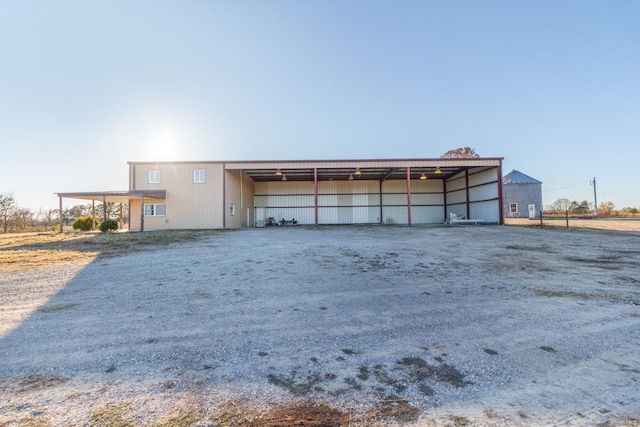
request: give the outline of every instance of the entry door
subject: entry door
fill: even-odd
[[[536,208],[535,204],[529,204],[528,207],[529,219],[535,219],[536,217]]]

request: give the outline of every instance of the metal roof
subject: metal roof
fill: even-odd
[[[223,164],[226,170],[241,170],[255,182],[280,181],[285,175],[287,181],[314,181],[314,171],[317,170],[318,181],[361,180],[375,180],[379,181],[407,179],[407,169],[410,168],[411,179],[418,179],[424,173],[428,179],[447,179],[461,172],[474,168],[491,168],[501,166],[502,158],[439,158],[435,159],[376,159],[340,160],[271,160],[249,161],[221,161],[133,162],[127,162],[131,165],[142,164],[209,164]]]
[[[527,175],[516,170],[513,170],[507,174],[503,178],[503,184],[541,184],[542,182],[535,179]]]

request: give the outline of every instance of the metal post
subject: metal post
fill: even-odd
[[[108,220],[107,215],[107,209],[106,198],[107,197],[103,196],[103,221],[107,221]]]
[[[569,212],[567,209],[565,212],[566,226],[566,228],[569,228]]]
[[[314,228],[318,228],[318,170],[316,166],[314,169]]]
[[[544,211],[540,210],[540,227],[543,228],[543,212]]]
[[[95,230],[95,221],[96,213],[95,204],[95,200],[92,200],[92,218],[91,229],[94,230]]]
[[[411,181],[410,170],[410,166],[407,166],[407,197],[408,219],[408,226],[412,226],[411,209]]]
[[[597,218],[598,216],[598,206],[597,201],[596,182],[596,178],[594,177],[591,182],[592,186],[593,184],[594,198],[594,217]]]
[[[470,206],[470,201],[469,180],[469,172],[468,168],[466,169],[465,170],[465,182],[466,192],[465,190],[466,198],[466,217],[467,219],[471,219]]]
[[[141,199],[141,208],[140,227],[140,231],[143,232],[144,230],[144,196],[142,196]]]
[[[62,196],[59,196],[59,233],[63,233],[63,211],[62,200]]]

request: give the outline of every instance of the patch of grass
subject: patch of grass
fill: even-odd
[[[50,313],[59,311],[71,308],[77,305],[76,303],[55,303],[57,304],[52,304],[40,307],[38,311],[45,313]]]
[[[539,348],[544,351],[551,353],[557,353],[557,352],[553,347],[547,346],[540,346]]]
[[[498,352],[492,349],[489,349],[487,348],[483,350],[486,354],[494,356],[499,354],[498,353]]]
[[[308,395],[313,391],[316,385],[322,382],[322,378],[319,373],[313,373],[309,375],[302,381],[296,381],[297,372],[293,371],[289,377],[275,375],[271,374],[267,375],[267,381],[271,384],[286,390],[294,396],[299,397]]]
[[[134,417],[131,412],[132,406],[131,402],[126,402],[115,405],[109,405],[91,412],[89,419],[94,425],[102,427],[134,427]]]
[[[351,377],[346,377],[348,378],[344,378],[343,382],[351,387],[351,389],[359,391],[362,390],[362,385],[358,383],[355,379]]]
[[[16,426],[25,427],[49,427],[52,425],[48,419],[41,417],[31,416],[13,420],[9,420],[5,422],[0,423],[0,427]]]
[[[457,416],[455,415],[451,417],[452,422],[457,426],[464,426],[469,425],[469,421],[466,417],[462,416]]]
[[[428,396],[433,396],[435,392],[434,391],[431,387],[425,384],[420,384],[418,387],[418,389],[423,395]]]
[[[267,352],[261,351],[257,353],[258,356],[263,357],[267,356],[268,354]]]
[[[417,357],[406,357],[396,362],[396,367],[404,371],[408,378],[413,383],[420,383],[429,380],[433,380],[446,383],[458,388],[466,386],[469,382],[464,380],[464,375],[454,367],[445,363],[436,366],[428,364],[424,359]]]
[[[18,271],[51,266],[62,263],[69,264],[89,263],[99,257],[109,257],[141,251],[147,251],[161,248],[173,243],[192,241],[201,238],[221,233],[221,230],[170,230],[165,231],[138,233],[114,233],[104,234],[77,232],[53,233],[34,233],[4,234],[0,235],[0,273]]]
[[[115,365],[111,365],[107,367],[104,372],[107,373],[111,373],[115,372],[117,368],[116,367]]]
[[[346,355],[353,356],[359,355],[363,353],[360,351],[355,350],[347,348],[344,349],[342,349],[341,352]]]
[[[153,427],[188,427],[196,425],[201,418],[200,412],[194,407],[190,405],[186,405],[169,414],[159,422],[153,425]]]
[[[421,412],[421,410],[410,404],[408,400],[394,395],[389,395],[378,401],[372,409],[366,414],[368,418],[371,418],[387,420],[394,420],[400,423],[408,423],[415,422],[418,418]]]
[[[71,378],[67,377],[58,375],[52,375],[34,374],[21,378],[17,383],[18,388],[17,391],[19,392],[23,392],[37,389],[53,387],[66,382]]]
[[[369,370],[367,366],[362,365],[358,367],[358,371],[357,378],[363,381],[366,381],[369,377],[370,375]]]
[[[162,384],[162,389],[165,390],[169,390],[175,387],[176,385],[175,381],[169,380]]]

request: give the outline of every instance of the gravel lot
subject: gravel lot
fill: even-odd
[[[62,265],[10,273],[0,276],[0,425],[104,425],[117,418],[133,425],[161,424],[186,408],[194,409],[191,425],[234,425],[219,417],[225,402],[243,402],[262,407],[295,399],[319,401],[356,415],[377,408],[390,425],[549,425],[640,424],[640,233],[634,232],[495,226],[408,227],[377,226],[373,227],[278,227],[214,233],[210,236],[149,251],[99,258],[85,265]]]

